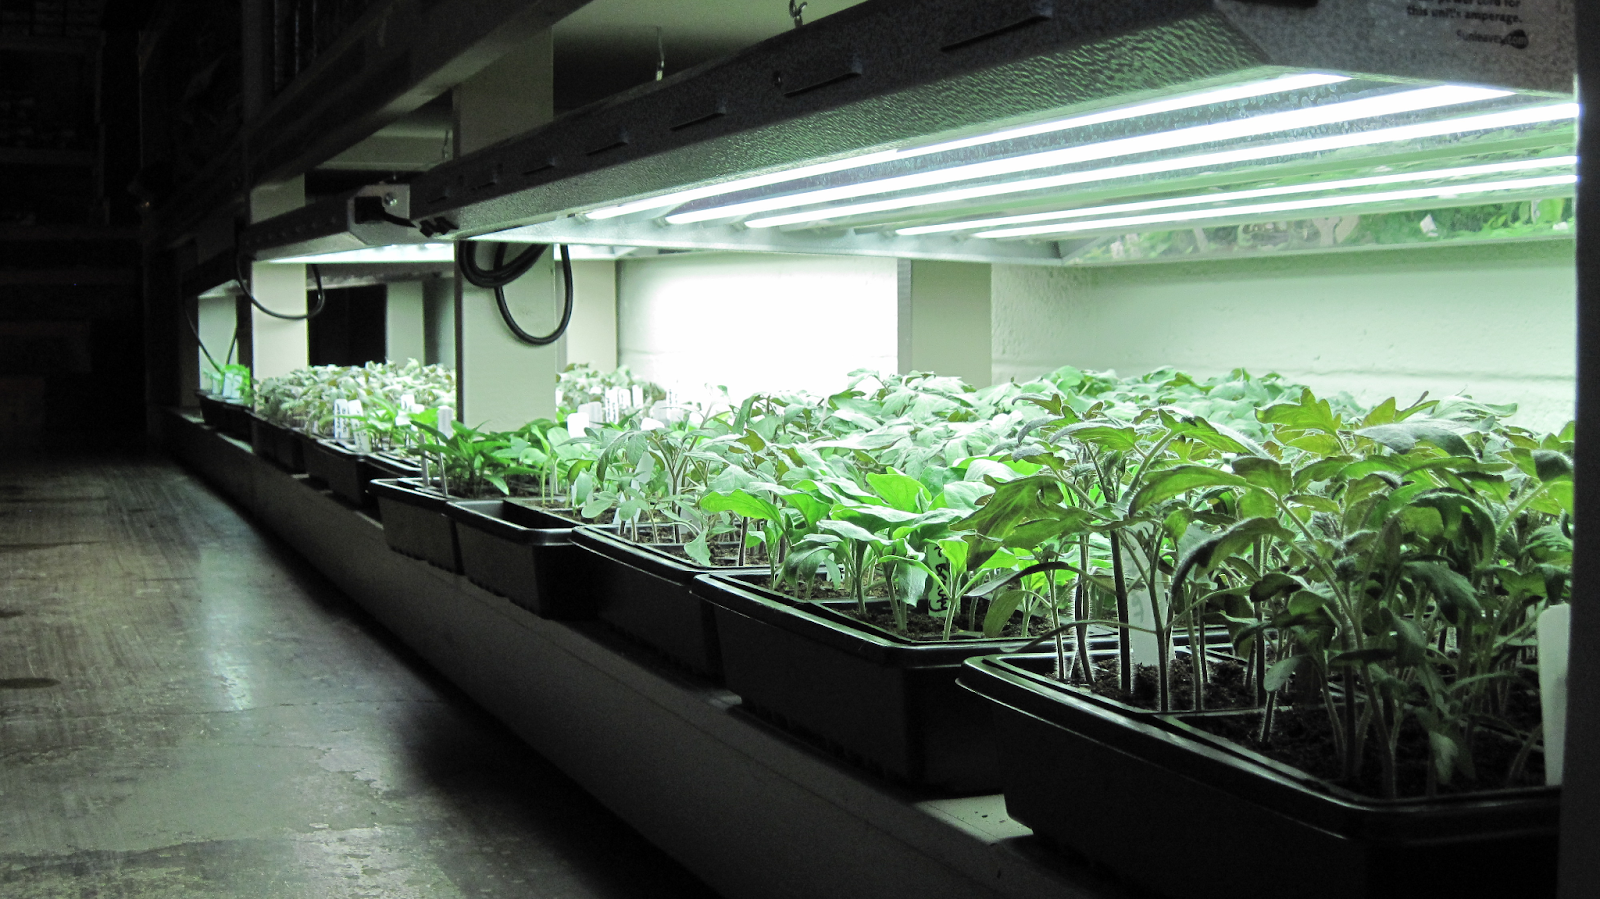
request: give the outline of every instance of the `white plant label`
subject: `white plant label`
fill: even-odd
[[[1160,660],[1159,644],[1154,633],[1155,622],[1147,590],[1128,590],[1129,624],[1146,630],[1127,630],[1133,665],[1157,666]]]
[[[1567,712],[1568,659],[1570,646],[1571,607],[1568,603],[1548,607],[1538,618],[1537,629],[1546,778],[1547,785],[1560,785],[1562,780]]]
[[[576,439],[586,436],[586,432],[591,423],[589,415],[582,411],[575,411],[569,415],[565,422],[569,436]]]
[[[222,394],[225,399],[239,399],[242,395],[242,375],[237,372],[229,372],[224,374],[222,386]]]
[[[438,411],[437,422],[437,430],[447,439],[453,435],[453,427],[455,419],[454,409],[450,406],[441,406]]]

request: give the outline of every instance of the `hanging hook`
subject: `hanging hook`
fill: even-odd
[[[795,28],[800,28],[803,24],[803,14],[808,4],[807,2],[797,2],[797,0],[789,0],[788,7]]]
[[[660,82],[663,78],[666,65],[664,52],[663,35],[663,27],[657,26],[658,63],[655,75],[655,80]]]

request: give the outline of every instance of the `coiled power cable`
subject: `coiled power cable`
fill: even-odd
[[[548,249],[546,245],[534,244],[509,261],[505,261],[507,243],[495,243],[493,262],[487,270],[478,264],[476,257],[476,243],[471,241],[458,241],[456,247],[456,258],[458,269],[465,280],[476,287],[493,290],[501,316],[515,337],[523,343],[535,346],[544,346],[554,343],[564,335],[572,317],[574,301],[574,288],[570,255],[566,245],[557,245],[557,254],[561,265],[564,284],[564,305],[560,321],[551,333],[543,336],[531,334],[519,326],[510,310],[503,288],[526,274]]]
[[[320,267],[314,263],[307,265],[313,275],[316,287],[316,302],[314,308],[302,314],[284,314],[267,308],[255,298],[248,285],[244,274],[242,257],[235,256],[236,281],[244,295],[254,307],[264,314],[277,319],[293,321],[310,320],[323,312],[326,305],[326,296],[320,274]]]

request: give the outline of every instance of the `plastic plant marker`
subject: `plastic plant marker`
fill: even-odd
[[[1147,591],[1140,589],[1129,589],[1128,594],[1128,606],[1129,610],[1128,623],[1139,629],[1128,629],[1126,638],[1130,641],[1133,664],[1138,665],[1158,666],[1160,653],[1158,640],[1154,632],[1155,624]]]
[[[1570,645],[1571,607],[1568,603],[1550,607],[1540,614],[1537,624],[1540,688],[1544,733],[1546,784],[1554,787],[1562,783],[1567,706],[1568,661]]]
[[[584,437],[591,423],[590,417],[586,412],[576,411],[568,415],[566,422],[568,433],[574,439]]]

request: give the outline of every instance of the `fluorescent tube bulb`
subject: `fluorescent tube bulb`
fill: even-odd
[[[590,211],[584,215],[593,220],[604,220],[652,210],[679,206],[693,201],[887,162],[1048,133],[1287,92],[1348,81],[1349,77],[1319,73],[1301,73],[1133,105],[909,149],[885,151],[726,182],[721,184],[670,193]]]
[[[308,264],[361,263],[413,263],[450,262],[454,260],[454,243],[425,243],[389,245],[267,260],[262,262],[289,264],[293,263]]]
[[[684,224],[735,217],[984,178],[1002,177],[1027,171],[1248,138],[1289,131],[1431,109],[1503,97],[1512,92],[1465,86],[1440,85],[1172,130],[862,182],[667,215],[668,224]]]
[[[1383,175],[1228,192],[1198,194],[1160,199],[984,219],[950,222],[897,229],[896,234],[907,236],[977,230],[1002,226],[1057,221],[1118,213],[1255,199],[1267,197],[1378,186],[1450,178],[1472,177],[1493,174],[1554,168],[1569,168],[1577,164],[1577,156],[1563,156],[1426,171]]]
[[[1575,173],[1543,177],[1459,185],[1445,185],[1407,190],[1313,198],[1290,201],[1152,214],[980,232],[974,237],[990,239],[1076,233],[1093,230],[1137,227],[1155,224],[1176,223],[1235,216],[1258,215],[1431,198],[1451,198],[1466,194],[1569,186],[1577,183]]]
[[[1157,160],[959,188],[925,194],[830,207],[745,221],[746,227],[761,228],[797,224],[1050,189],[1086,183],[1141,176],[1373,145],[1557,121],[1577,117],[1578,104],[1553,104],[1403,126]]]

